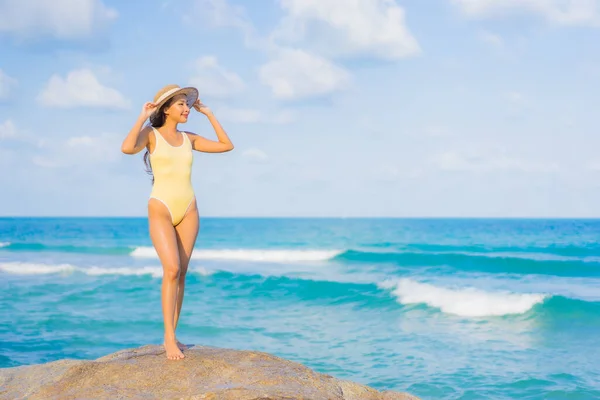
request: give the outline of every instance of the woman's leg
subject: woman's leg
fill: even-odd
[[[165,331],[164,342],[167,358],[174,360],[184,358],[183,354],[176,344],[174,321],[175,308],[180,271],[180,262],[175,228],[173,227],[170,214],[166,206],[156,199],[150,199],[148,205],[149,226],[150,236],[163,267],[162,294],[161,292],[163,318]]]
[[[184,297],[185,283],[185,279],[193,249],[197,236],[199,228],[199,217],[196,202],[194,201],[184,218],[175,228],[178,246],[179,256],[181,269],[179,277],[177,301],[174,317],[174,326],[176,329],[179,318]],[[178,342],[181,349],[186,347]]]

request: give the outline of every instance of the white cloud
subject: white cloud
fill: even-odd
[[[535,104],[530,96],[518,91],[511,91],[504,94],[504,98],[505,98],[508,104],[507,110],[511,116],[516,117],[525,117],[530,115],[531,111],[535,106]]]
[[[194,17],[199,16],[205,21],[214,26],[223,27],[235,27],[244,30],[252,30],[252,25],[248,20],[242,7],[230,5],[226,0],[194,0],[192,6],[196,12],[186,14],[183,19],[187,22],[197,21]]]
[[[272,115],[269,115],[266,120],[274,124],[286,124],[294,122],[296,120],[296,116],[294,112],[290,110],[284,110],[276,113]]]
[[[600,171],[600,160],[592,160],[587,162],[586,167],[589,170],[596,171]]]
[[[0,124],[0,139],[16,137],[17,135],[17,130],[15,125],[12,121],[12,120],[9,119]]]
[[[484,18],[515,13],[532,13],[540,15],[549,22],[564,25],[600,25],[600,2],[597,0],[571,0],[567,1],[563,0],[451,0],[454,4],[458,5],[465,14],[472,17]]]
[[[553,163],[540,162],[521,160],[506,154],[502,151],[497,150],[463,151],[456,151],[451,150],[437,154],[429,159],[430,162],[435,168],[447,171],[458,171],[465,172],[484,173],[502,171],[507,172],[548,173],[557,172],[559,169],[557,165]]]
[[[341,89],[347,85],[350,79],[350,75],[347,71],[324,58],[298,49],[282,49],[278,52],[278,56],[262,66],[259,72],[261,81],[270,87],[274,96],[281,99],[296,99],[327,94]]]
[[[50,157],[44,156],[36,156],[32,157],[32,163],[37,166],[44,168],[57,168],[63,166],[64,166],[59,160],[48,158]]]
[[[431,124],[424,127],[423,131],[419,133],[432,138],[445,138],[453,136],[453,134],[446,126],[440,125]]]
[[[32,160],[35,165],[46,168],[54,168],[69,167],[75,165],[82,167],[89,165],[93,165],[111,163],[118,161],[122,156],[120,152],[120,144],[122,140],[122,136],[108,133],[103,133],[95,136],[88,135],[71,137],[63,142],[50,142],[40,143],[42,154],[33,156]]]
[[[224,108],[219,110],[219,114],[222,115],[224,120],[228,120],[233,122],[246,123],[255,123],[259,122],[262,118],[262,113],[259,111],[261,110],[251,109]]]
[[[12,89],[17,83],[16,79],[13,78],[4,73],[2,69],[0,69],[0,100],[4,100],[8,98]]]
[[[257,109],[235,108],[224,107],[217,110],[217,114],[225,121],[229,121],[239,123],[245,123],[250,124],[255,123],[278,124],[287,124],[293,122],[295,117],[293,112],[289,110],[284,110],[273,113],[267,113]]]
[[[51,77],[46,87],[38,96],[37,100],[43,105],[49,107],[65,108],[88,107],[112,109],[126,109],[130,107],[130,101],[124,98],[122,94],[115,89],[107,87],[101,84],[93,72],[88,69],[82,69],[70,71],[65,79],[56,74]]]
[[[435,165],[440,169],[445,170],[455,171],[476,170],[480,162],[477,157],[465,157],[465,156],[453,151],[447,151],[432,157],[431,161]]]
[[[482,41],[495,47],[503,47],[504,43],[504,41],[501,36],[498,35],[494,33],[488,31],[484,31],[480,33],[479,37]]]
[[[204,56],[195,61],[195,71],[193,76],[188,82],[198,88],[201,98],[208,96],[224,98],[243,90],[245,85],[240,76],[220,66],[216,57],[212,56]]]
[[[254,26],[248,17],[243,7],[231,4],[226,0],[192,0],[191,5],[191,10],[186,10],[183,18],[183,22],[192,26],[200,24],[206,26],[225,28],[234,28],[240,31],[244,37],[245,45],[250,48],[265,48],[269,45],[264,39],[259,37],[256,32]]]
[[[89,163],[100,162],[113,162],[118,160],[122,155],[120,152],[120,143],[122,139],[119,135],[106,133],[95,136],[78,136],[69,138],[66,142],[66,147],[70,148],[72,153],[83,155],[85,160]]]
[[[256,161],[266,161],[268,158],[267,154],[263,151],[259,149],[255,148],[249,148],[242,153],[242,156],[251,160]]]
[[[370,55],[386,59],[394,59],[411,56],[420,53],[420,47],[406,26],[404,9],[396,4],[396,0],[279,0],[280,4],[287,13],[274,33],[273,38],[277,41],[296,43],[308,42],[309,46],[324,55],[333,56]]]
[[[101,0],[29,0],[25,1],[19,0],[1,0],[0,5],[0,32],[12,33],[19,37],[49,36],[60,39],[74,39],[91,36],[117,17],[116,10],[106,7]]]
[[[526,100],[524,95],[520,92],[516,91],[512,91],[507,93],[506,92],[505,98],[506,96],[507,100],[516,105],[523,105]]]
[[[269,54],[270,60],[259,69],[260,82],[270,87],[274,97],[281,99],[295,99],[326,95],[344,88],[349,82],[351,76],[349,72],[334,63],[331,59],[336,57],[359,56],[367,55],[387,59],[394,59],[411,56],[420,52],[419,45],[406,26],[404,9],[393,0],[354,0],[350,2],[339,0],[278,0],[285,14],[269,38],[260,38],[242,7],[232,5],[226,0],[195,0],[193,4],[195,12],[189,15],[200,15],[213,26],[236,28],[244,34],[247,46],[257,48]],[[198,60],[198,73],[189,82],[198,86],[201,94],[223,97],[241,89],[243,82],[238,76],[220,67],[215,57],[204,57]],[[232,115],[233,119],[249,122],[264,120],[256,110],[240,110]],[[183,19],[191,23],[192,17],[188,16]],[[284,117],[282,123],[286,123],[289,117]]]
[[[374,179],[388,182],[397,180],[400,176],[400,171],[398,167],[391,165],[381,165],[376,167],[373,171]]]
[[[391,164],[382,164],[375,166],[372,170],[372,174],[371,179],[376,181],[385,182],[394,182],[399,180],[408,179],[415,179],[420,177],[423,172],[421,168],[413,166],[399,166]]]

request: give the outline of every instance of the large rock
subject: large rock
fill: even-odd
[[[162,399],[259,400],[323,399],[340,400],[419,400],[413,396],[396,392],[379,392],[371,388],[351,382],[337,379],[329,375],[317,373],[301,364],[289,361],[263,352],[235,350],[201,346],[192,346],[185,352],[186,358],[176,361],[166,359],[162,346],[148,345],[138,348],[125,350],[94,360],[63,360],[37,365],[0,369],[0,399]]]

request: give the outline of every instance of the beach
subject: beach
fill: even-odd
[[[531,399],[600,399],[600,350],[597,344],[600,322],[600,220],[539,219],[247,218],[201,218],[200,232],[187,277],[184,303],[177,335],[183,343],[266,352],[306,365],[314,370],[383,390],[405,391],[424,399],[526,398]],[[146,218],[4,218],[0,219],[0,368],[37,364],[68,358],[90,360],[124,349],[162,342],[163,329],[160,304],[161,266],[150,242]]]

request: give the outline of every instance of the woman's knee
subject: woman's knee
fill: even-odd
[[[176,280],[180,278],[181,274],[181,269],[179,265],[175,264],[170,264],[172,265],[164,265],[163,268],[163,277],[170,280]]]

